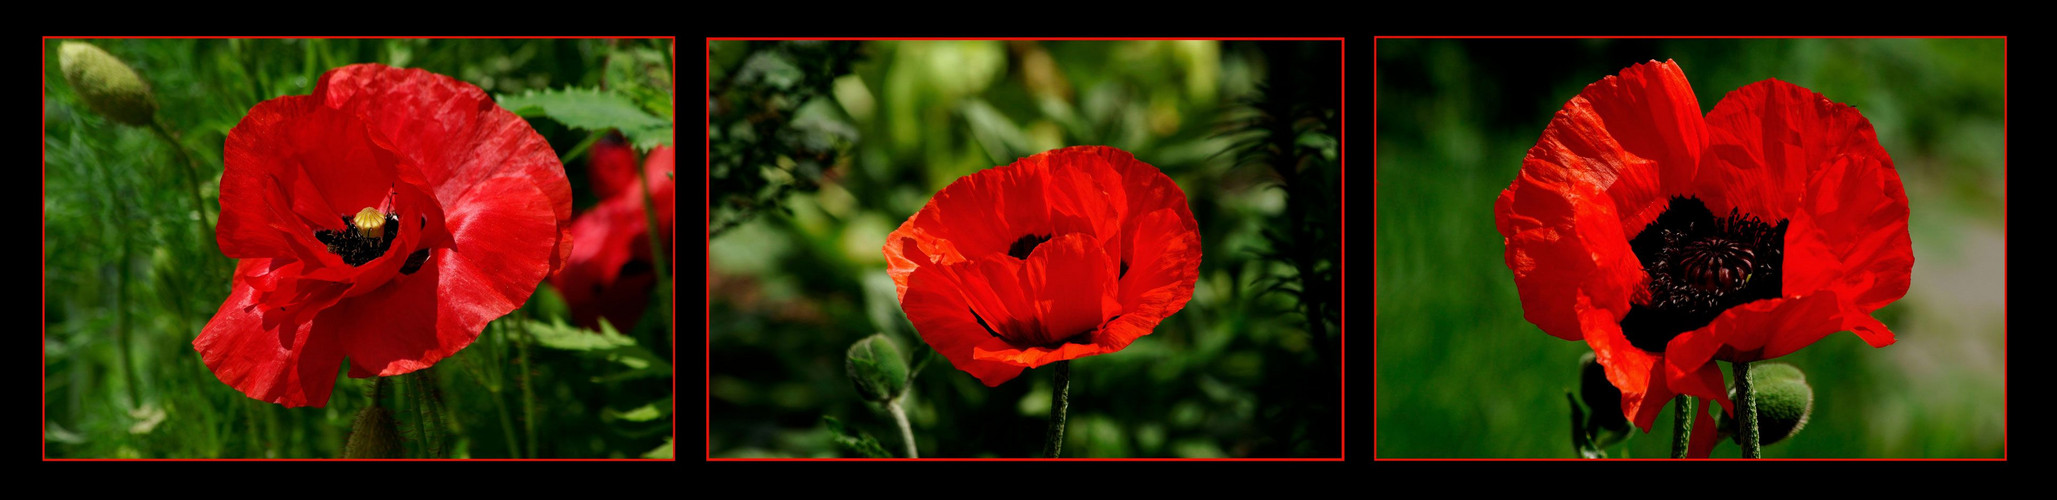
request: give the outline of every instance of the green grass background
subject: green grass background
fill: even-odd
[[[1646,60],[1677,60],[1706,112],[1731,90],[1768,77],[1791,82],[1861,109],[1900,171],[1910,202],[1910,231],[1916,260],[1909,294],[1876,314],[1896,333],[1899,343],[1877,350],[1845,332],[1775,361],[1801,367],[1817,393],[1811,422],[1793,439],[1763,449],[1770,458],[1833,457],[2001,458],[2004,440],[2004,225],[2003,44],[1998,39],[1532,40],[1385,40],[1378,41],[1377,308],[1377,457],[1573,457],[1564,391],[1577,389],[1577,359],[1589,346],[1548,336],[1525,320],[1494,222],[1493,205],[1556,110],[1588,84]],[[1671,415],[1667,409],[1652,430],[1608,451],[1612,457],[1669,457]],[[1737,447],[1724,443],[1713,457],[1736,457]]]

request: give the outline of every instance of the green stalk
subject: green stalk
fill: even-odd
[[[527,346],[527,332],[524,313],[517,309],[517,323],[522,335],[516,336],[517,358],[520,370],[519,379],[523,395],[524,425],[527,443],[527,454],[531,459],[539,456],[535,429],[536,407]]]
[[[905,411],[900,402],[902,398],[896,397],[887,403],[887,407],[897,423],[905,445],[907,458],[919,458],[915,439],[911,431],[911,427]]]
[[[588,137],[577,144],[561,157],[561,163],[569,164],[579,157],[586,153],[590,147],[605,135],[604,131],[591,133]]]
[[[666,309],[663,313],[666,327],[666,348],[671,350],[675,329],[673,312],[671,276],[659,234],[659,226],[650,192],[652,187],[645,169],[638,167],[636,171],[643,186],[641,193],[646,221],[646,233],[651,246],[652,261],[656,274],[657,288],[661,302]]]
[[[425,446],[425,455],[430,458],[444,458],[445,431],[437,405],[436,382],[430,368],[425,368],[407,375],[413,383],[414,390],[412,397],[418,418],[425,432],[423,439]]]
[[[1752,459],[1761,458],[1761,454],[1757,416],[1757,408],[1753,388],[1748,376],[1750,362],[1731,362],[1736,391],[1741,401],[1738,410],[1738,432],[1743,457]]]
[[[1693,418],[1696,408],[1696,403],[1693,398],[1683,395],[1679,395],[1674,398],[1674,409],[1675,413],[1674,426],[1674,435],[1671,458],[1678,459],[1687,457],[1693,423]]]
[[[1054,362],[1055,375],[1049,424],[1046,434],[1046,443],[1044,449],[1044,458],[1058,458],[1061,452],[1066,415],[1068,408],[1069,360]]]

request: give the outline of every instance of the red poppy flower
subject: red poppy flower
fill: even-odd
[[[1191,297],[1201,257],[1198,229],[1183,192],[1167,175],[1122,150],[1102,146],[1079,146],[1049,151],[955,180],[888,236],[884,250],[903,310],[926,342],[960,369],[992,387],[1016,376],[1024,369],[1064,360],[1119,351],[1183,307]]]
[[[551,277],[551,282],[562,294],[577,324],[591,328],[603,317],[616,327],[629,328],[640,318],[656,282],[640,183],[635,177],[632,151],[627,160],[631,170],[618,174],[626,177],[622,184],[607,189],[615,194],[573,220],[571,227],[573,238],[580,243],[573,251],[565,267]],[[645,174],[652,184],[651,194],[660,229],[659,236],[668,253],[674,232],[676,183],[666,174],[675,171],[675,149],[667,146],[654,149],[644,162]],[[597,173],[609,160],[594,156],[591,166]],[[600,191],[600,181],[596,173],[595,189]]]
[[[225,383],[254,398],[289,406],[325,406],[340,364],[348,356],[350,377],[392,376],[425,368],[470,344],[488,322],[520,306],[572,250],[568,225],[571,211],[570,185],[551,147],[524,120],[499,107],[475,86],[422,70],[362,64],[333,69],[321,76],[312,95],[283,97],[259,103],[227,134],[217,241],[225,255],[239,259],[231,294],[194,342],[206,365]]]
[[[1558,112],[1525,159],[1519,175],[1497,200],[1496,219],[1527,319],[1552,336],[1589,343],[1623,397],[1623,413],[1647,433],[1659,409],[1677,393],[1716,401],[1733,414],[1716,361],[1748,362],[1784,356],[1838,331],[1851,331],[1875,348],[1894,343],[1893,333],[1870,313],[1906,294],[1913,260],[1907,229],[1908,205],[1901,181],[1869,122],[1854,108],[1787,82],[1766,79],[1729,93],[1705,116],[1677,64],[1651,61],[1593,83]]]

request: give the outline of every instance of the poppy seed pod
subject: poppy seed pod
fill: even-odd
[[[111,54],[89,43],[68,41],[61,43],[59,50],[60,67],[66,80],[91,109],[98,113],[125,124],[143,126],[150,123],[157,106],[149,86],[132,68]]]
[[[908,368],[892,340],[882,334],[874,334],[858,341],[851,346],[846,356],[846,370],[859,394],[868,401],[885,402],[897,396],[904,390],[907,383]]]
[[[1791,365],[1780,363],[1758,363],[1750,367],[1749,374],[1757,406],[1757,419],[1761,445],[1775,444],[1798,433],[1811,415],[1813,393],[1802,372]],[[1723,435],[1727,435],[1732,442],[1740,442],[1735,435],[1736,420],[1717,412],[1716,419]],[[1730,398],[1737,397],[1734,388],[1729,389]]]

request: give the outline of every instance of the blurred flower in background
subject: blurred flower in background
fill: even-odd
[[[567,265],[550,279],[551,285],[559,290],[570,310],[575,325],[596,329],[601,318],[620,329],[632,326],[646,309],[657,278],[652,262],[641,181],[638,177],[634,151],[615,135],[593,144],[588,168],[593,190],[604,198],[596,205],[575,217],[570,228],[576,244]],[[656,148],[644,159],[642,176],[650,181],[650,200],[656,210],[659,237],[669,255],[674,234],[676,188],[675,183],[675,148],[668,146]]]

